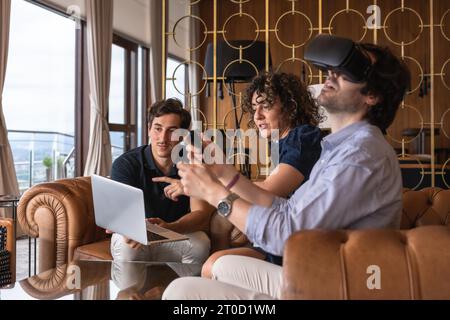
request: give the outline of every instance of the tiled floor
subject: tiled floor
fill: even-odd
[[[17,239],[16,246],[16,280],[20,280],[28,278],[29,268],[28,262],[29,260],[29,243],[28,238]],[[31,245],[31,271],[34,275],[34,241],[32,238]],[[38,245],[38,241],[36,241],[37,247]],[[38,261],[35,262],[38,264]]]

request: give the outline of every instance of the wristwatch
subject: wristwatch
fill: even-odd
[[[237,194],[233,193],[231,193],[225,198],[219,201],[217,208],[217,210],[218,214],[224,217],[228,217],[232,211],[232,206],[234,201],[238,199],[239,197]]]

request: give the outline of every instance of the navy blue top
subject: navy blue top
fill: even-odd
[[[285,163],[297,169],[305,178],[304,182],[308,180],[311,170],[319,158],[321,153],[321,144],[320,144],[322,137],[321,131],[318,127],[314,127],[309,125],[302,125],[290,130],[287,137],[279,140],[279,163]]]
[[[131,150],[125,153],[115,160],[112,166],[111,177],[114,180],[143,190],[144,195],[146,218],[156,217],[168,222],[174,222],[190,211],[190,204],[189,197],[185,196],[179,196],[177,201],[173,201],[165,197],[164,188],[170,184],[162,182],[153,182],[151,178],[165,176],[156,165],[149,145],[145,145]],[[167,177],[179,179],[178,170],[174,164],[168,176]]]
[[[279,163],[285,163],[297,169],[305,178],[303,183],[308,180],[312,169],[319,158],[321,153],[321,144],[322,134],[320,128],[307,125],[302,125],[292,129],[291,129],[287,137],[279,140]],[[254,248],[266,255],[265,260],[278,265],[282,265],[282,257],[270,254],[258,247]]]

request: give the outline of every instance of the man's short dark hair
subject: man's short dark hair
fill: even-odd
[[[389,48],[383,47],[368,43],[361,43],[360,47],[374,56],[375,62],[372,67],[372,70],[366,82],[366,85],[360,90],[363,95],[371,94],[378,97],[379,101],[376,105],[371,106],[365,118],[372,124],[380,128],[384,134],[387,128],[391,125],[394,120],[397,111],[405,95],[410,88],[411,75],[407,65],[393,54]]]
[[[170,99],[163,100],[156,102],[147,109],[147,123],[148,127],[151,127],[153,120],[158,117],[169,114],[176,114],[180,116],[181,121],[180,128],[185,129],[189,129],[191,122],[191,116],[189,112],[185,109],[184,109],[181,101],[173,98],[168,98]]]

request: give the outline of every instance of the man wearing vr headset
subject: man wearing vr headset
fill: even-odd
[[[281,256],[288,237],[297,231],[316,228],[329,229],[399,228],[402,203],[402,181],[396,154],[383,135],[394,119],[397,110],[410,85],[410,73],[405,64],[391,53],[389,49],[371,44],[358,44],[349,39],[328,35],[320,35],[313,39],[305,51],[305,59],[328,74],[317,102],[328,110],[332,133],[323,139],[321,156],[312,170],[309,180],[301,186],[289,200],[278,198],[265,192],[241,176],[230,191],[225,187],[237,173],[232,166],[220,165],[207,166],[200,164],[178,164],[179,172],[186,194],[204,199],[218,208],[218,212],[246,234],[249,240],[269,253]],[[249,257],[225,256],[218,259],[212,268],[213,280],[198,278],[180,278],[171,283],[163,295],[167,299],[275,299],[281,297],[282,283],[282,267]]]

